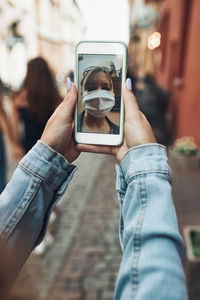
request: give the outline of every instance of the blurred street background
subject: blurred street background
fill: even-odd
[[[173,175],[172,179],[173,197],[176,208],[181,232],[186,244],[186,251],[184,264],[190,300],[200,300],[200,129],[200,86],[199,82],[200,72],[200,41],[198,37],[200,25],[200,0],[13,0],[0,0],[0,193],[11,177],[19,161],[39,138],[49,117],[60,102],[66,91],[66,77],[74,78],[75,45],[81,40],[123,40],[128,47],[127,77],[131,78],[134,92],[141,110],[146,116],[152,127],[158,142],[166,146]],[[121,251],[118,237],[119,207],[115,187],[115,158],[109,156],[82,153],[75,163],[78,169],[66,193],[52,214],[46,238],[40,246],[31,254],[15,284],[9,300],[111,300],[121,257]],[[190,240],[194,233],[198,236],[196,240]]]

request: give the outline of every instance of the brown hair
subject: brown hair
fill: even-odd
[[[28,62],[27,69],[27,73],[24,81],[23,88],[27,91],[28,111],[29,115],[40,121],[50,117],[53,112],[58,104],[60,99],[58,91],[56,86],[55,81],[46,61],[42,57],[38,57]]]
[[[113,82],[110,75],[109,71],[105,68],[101,67],[95,67],[95,68],[91,70],[84,76],[82,81],[81,84],[83,88],[83,90],[84,90],[88,91],[89,87],[92,83],[92,80],[93,82],[95,76],[100,72],[101,72],[105,73],[108,79],[111,89],[113,90]]]

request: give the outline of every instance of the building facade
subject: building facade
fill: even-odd
[[[198,144],[200,146],[200,102],[199,98],[200,92],[200,86],[199,82],[200,72],[200,62],[199,58],[200,48],[200,41],[198,37],[200,25],[200,0],[178,0],[174,1],[168,0],[163,0],[163,9],[160,29],[162,36],[161,51],[162,49],[162,60],[160,70],[157,77],[160,83],[170,90],[172,97],[172,104],[171,109],[175,117],[174,127],[175,131],[175,137],[189,136],[193,136]]]
[[[41,56],[45,58],[56,75],[61,78],[74,68],[74,52],[75,44],[80,40],[84,38],[84,24],[82,16],[77,6],[75,1],[71,0],[9,0],[3,0],[0,4],[0,77],[4,82],[9,84],[14,88],[18,88],[22,81],[26,72],[26,64],[28,60],[37,56]]]

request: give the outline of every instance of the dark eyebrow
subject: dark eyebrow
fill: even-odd
[[[98,88],[96,87],[98,87],[96,82],[90,82],[85,85],[85,90],[89,91],[87,90],[94,90]]]

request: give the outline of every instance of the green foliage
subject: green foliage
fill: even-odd
[[[177,153],[178,154],[185,156],[196,156],[199,152],[199,150],[195,142],[194,141],[193,137],[186,136],[181,138],[180,138],[176,140],[173,147],[173,151]]]
[[[191,231],[190,236],[191,234],[192,246],[194,256],[196,256],[199,260],[200,258],[200,231]]]

